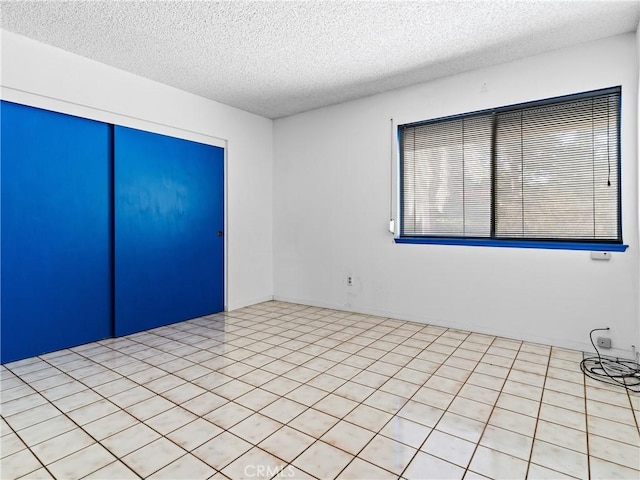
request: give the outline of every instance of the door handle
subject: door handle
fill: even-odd
[[[218,237],[222,237],[224,235],[223,231],[218,231],[217,234]]]

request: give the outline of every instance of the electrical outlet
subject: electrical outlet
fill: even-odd
[[[347,279],[347,286],[351,287],[352,285],[353,287],[353,281],[352,276],[348,276]]]
[[[607,261],[611,259],[611,256],[610,252],[596,251],[592,251],[591,254],[591,259],[594,260],[605,260]]]
[[[600,348],[606,349],[610,349],[611,347],[611,338],[607,337],[597,337],[597,346]]]

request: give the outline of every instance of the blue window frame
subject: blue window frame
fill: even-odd
[[[400,234],[397,243],[413,243],[623,251],[627,248],[622,243],[621,210],[620,112],[621,87],[604,89],[398,126],[400,153]]]

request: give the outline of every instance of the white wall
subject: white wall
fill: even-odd
[[[635,34],[628,34],[434,81],[278,120],[274,124],[274,282],[276,299],[389,316],[592,351],[587,335],[591,328],[610,325],[615,354],[631,356],[631,345],[640,341],[639,320],[637,118],[638,72]],[[622,125],[623,221],[624,242],[630,245],[625,253],[613,253],[610,262],[590,260],[590,252],[480,247],[395,244],[389,230],[391,118],[399,124],[618,85],[623,87]],[[346,286],[346,275],[354,276],[355,286]]]
[[[93,119],[226,147],[225,179],[226,183],[226,293],[225,307],[229,310],[271,299],[273,293],[272,138],[272,121],[87,59],[6,31],[1,31],[2,67],[0,81],[2,99]]]

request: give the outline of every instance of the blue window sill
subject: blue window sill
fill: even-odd
[[[402,237],[395,238],[395,242],[401,244],[419,244],[442,245],[478,246],[491,247],[526,248],[565,250],[608,251],[606,252],[624,252],[628,247],[628,245],[613,243],[564,242],[520,240],[471,239],[467,238],[437,237]]]

